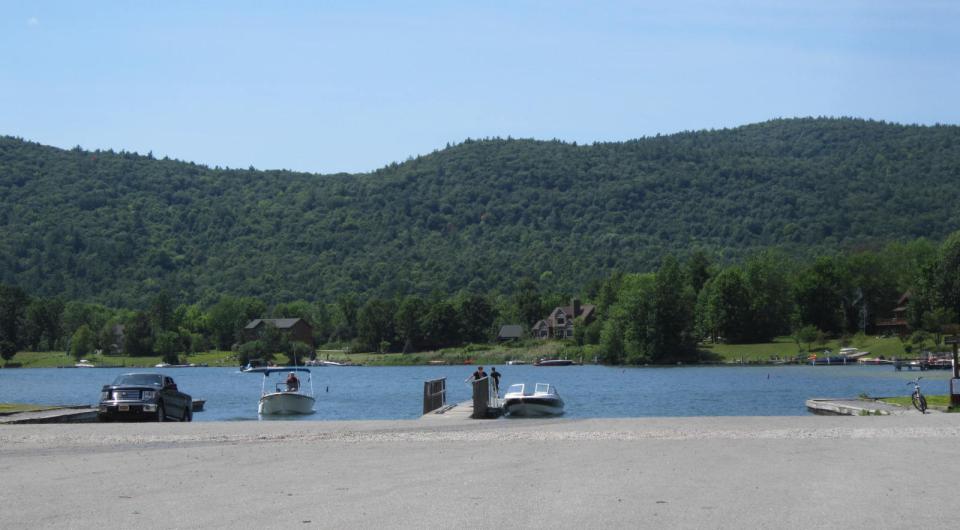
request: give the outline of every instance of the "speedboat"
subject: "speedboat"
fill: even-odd
[[[566,366],[577,365],[578,363],[572,360],[566,359],[540,359],[534,363],[534,366],[548,367],[553,366]]]
[[[313,413],[315,401],[311,376],[309,368],[293,367],[271,368],[262,370],[263,378],[258,410],[259,415],[309,414]],[[299,381],[294,385],[287,382],[288,378],[283,378],[278,382],[270,378],[271,374],[295,374],[305,372],[307,381],[303,382]],[[309,385],[309,393],[305,389],[305,385]]]
[[[74,365],[74,367],[79,368],[93,368],[96,366],[86,359],[80,359],[79,362]]]
[[[546,416],[563,414],[564,402],[554,386],[546,383],[536,383],[532,392],[525,384],[514,384],[509,387],[503,399],[503,411],[510,416]]]
[[[509,360],[505,363],[508,365],[524,365],[528,364],[526,361],[522,360]]]

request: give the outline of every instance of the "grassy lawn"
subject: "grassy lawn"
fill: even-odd
[[[55,409],[59,407],[52,406],[29,404],[5,403],[0,403],[0,414],[7,414],[19,412],[28,412]]]
[[[73,357],[64,352],[18,352],[10,362],[25,368],[41,368],[72,367],[77,362]],[[91,363],[97,366],[146,367],[152,367],[161,362],[161,356],[132,357],[128,356],[111,356],[92,354],[85,357]],[[233,366],[237,365],[234,352],[212,351],[193,354],[184,359],[187,363],[204,364],[211,366]]]
[[[565,358],[590,362],[592,358],[589,347],[581,348],[563,342],[547,341],[527,341],[518,343],[496,344],[473,344],[463,347],[407,354],[393,353],[384,354],[374,353],[347,353],[340,351],[330,351],[320,350],[317,355],[318,359],[342,362],[347,361],[372,366],[405,365],[423,365],[431,362],[455,365],[462,364],[501,365],[510,360],[521,360],[531,363],[540,358]]]
[[[377,366],[402,365],[425,365],[431,362],[449,364],[480,364],[487,365],[504,364],[510,360],[520,360],[531,363],[540,358],[564,358],[591,363],[597,347],[591,345],[580,347],[568,342],[532,340],[495,344],[472,344],[462,347],[406,354],[395,353],[381,354],[372,352],[348,353],[341,350],[318,350],[317,359]],[[754,363],[767,362],[775,358],[791,359],[801,354],[796,344],[790,337],[778,337],[773,342],[756,344],[700,344],[700,350],[717,361]],[[64,352],[20,352],[10,361],[26,368],[73,366],[76,361]],[[870,352],[873,357],[882,356],[886,358],[907,357],[903,350],[903,345],[898,338],[867,337],[862,343],[854,346]],[[134,368],[151,367],[161,362],[160,356],[140,357],[92,355],[85,358],[97,366],[118,366]],[[212,366],[238,366],[235,353],[227,351],[209,351],[181,357],[184,362]],[[830,348],[835,354],[841,347],[838,341],[830,341],[823,345],[811,345],[815,354]],[[285,357],[276,355],[276,362],[281,363]]]
[[[929,408],[934,408],[942,410],[948,410],[951,412],[960,412],[960,410],[954,410],[950,409],[950,396],[945,394],[943,395],[925,395],[927,402]],[[909,408],[913,407],[912,403],[911,396],[896,396],[898,397],[882,398],[881,401],[888,403],[894,404]]]
[[[738,362],[766,362],[776,357],[783,358],[792,358],[800,354],[800,350],[795,342],[789,337],[778,337],[773,342],[756,344],[705,344],[700,346],[702,351],[713,353],[719,361]],[[850,345],[857,347],[861,350],[869,351],[872,357],[884,356],[885,358],[900,357],[907,357],[903,350],[903,344],[898,338],[881,338],[872,336],[866,338],[862,344]],[[813,353],[819,353],[826,349],[831,349],[836,355],[842,346],[835,340],[831,340],[824,345],[816,344],[810,346]]]

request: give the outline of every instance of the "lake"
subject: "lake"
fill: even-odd
[[[950,371],[898,372],[889,366],[704,366],[623,368],[599,366],[541,367],[527,366],[497,366],[502,375],[501,389],[513,383],[547,382],[556,386],[566,402],[566,418],[676,416],[773,415],[806,415],[805,400],[812,397],[854,397],[863,393],[873,396],[910,395],[906,382],[922,374],[924,394],[947,394]],[[51,404],[96,404],[101,386],[111,382],[116,375],[133,371],[160,371],[174,378],[181,390],[207,402],[204,412],[197,413],[193,421],[258,420],[257,405],[263,375],[240,373],[237,368],[117,369],[0,369],[0,402]],[[422,409],[423,381],[447,377],[448,403],[470,399],[470,388],[464,381],[475,368],[470,366],[418,366],[414,367],[316,367],[311,369],[317,400],[315,414],[294,419],[309,421],[418,418]]]

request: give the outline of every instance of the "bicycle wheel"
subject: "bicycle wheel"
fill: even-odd
[[[921,413],[925,413],[927,407],[927,403],[925,398],[923,395],[915,393],[912,397],[912,402],[915,408],[921,412]]]

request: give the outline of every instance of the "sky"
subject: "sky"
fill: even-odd
[[[687,130],[726,128],[778,118],[808,116],[847,116],[914,124],[960,124],[960,2],[915,0],[667,1],[410,1],[214,1],[96,2],[4,0],[0,8],[0,133],[56,146],[135,151],[222,167],[295,170],[320,173],[365,172],[471,138],[500,137],[554,139],[582,143],[623,140]]]

